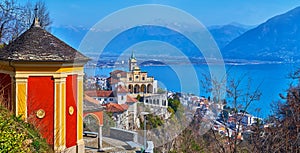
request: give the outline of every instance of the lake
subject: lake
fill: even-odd
[[[263,118],[267,117],[271,112],[271,107],[270,105],[272,102],[280,100],[279,94],[281,93],[285,95],[285,92],[292,80],[288,78],[289,73],[293,72],[298,66],[298,64],[242,64],[238,65],[226,65],[226,69],[227,69],[230,76],[237,80],[245,75],[239,89],[243,90],[247,89],[247,84],[250,77],[251,82],[250,85],[253,92],[257,87],[263,93],[259,101],[253,102],[248,110],[252,114]],[[148,66],[142,66],[140,70],[148,72],[148,76],[153,76],[158,82],[160,87],[167,90],[172,91],[178,92],[193,93],[200,96],[209,96],[209,93],[205,92],[203,86],[200,82],[204,80],[203,74],[209,74],[209,70],[207,65],[203,64],[204,65],[180,65]],[[125,66],[118,68],[85,68],[85,72],[87,76],[91,76],[100,75],[109,76],[109,72],[115,69],[127,70]],[[218,69],[218,65],[211,67]],[[258,113],[256,108],[260,108],[260,111]]]

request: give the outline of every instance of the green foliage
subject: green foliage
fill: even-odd
[[[177,97],[173,98],[169,98],[168,101],[168,111],[173,114],[171,115],[173,118],[175,114],[175,117],[179,120],[183,119],[184,115],[183,116],[184,112],[184,108],[180,102],[179,98]]]
[[[139,102],[141,98],[142,97],[138,94],[136,98]]]
[[[161,88],[158,88],[157,91],[158,94],[162,94],[167,92],[163,89]]]
[[[148,114],[146,117],[147,120],[146,125],[147,129],[158,128],[158,127],[163,125],[163,120],[158,116],[152,114]],[[141,125],[141,129],[144,129],[144,122],[143,122],[139,125]]]
[[[17,153],[38,152],[49,152],[49,147],[44,139],[42,139],[40,135],[37,131],[37,130],[33,128],[33,126],[27,123],[23,122],[23,121],[20,116],[11,115],[11,113],[0,105],[0,153],[4,152]]]
[[[179,99],[175,98],[174,99],[170,98],[168,100],[168,106],[169,106],[175,111],[173,112],[177,112],[178,108],[180,107],[180,103]]]

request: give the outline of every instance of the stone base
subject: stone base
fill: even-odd
[[[77,153],[84,153],[85,152],[85,148],[84,141],[83,140],[79,140],[77,143]]]
[[[78,153],[77,150],[77,146],[72,146],[74,147],[66,148],[64,151],[64,153]],[[82,153],[83,153],[83,152],[82,151]]]

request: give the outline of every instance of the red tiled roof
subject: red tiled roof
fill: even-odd
[[[84,96],[84,100],[92,103],[99,104],[101,103],[97,100],[85,94]]]
[[[110,72],[110,76],[114,77],[113,78],[117,77],[117,74],[120,74],[122,78],[123,77],[126,77],[127,73],[124,71],[120,70],[116,70],[112,72]]]
[[[126,104],[122,104],[120,105],[124,110],[128,110],[128,107],[130,107]]]
[[[85,94],[91,97],[114,97],[113,91],[99,90],[88,90],[90,91],[85,91]]]
[[[127,95],[126,100],[127,103],[134,103],[139,101],[137,99],[132,97],[129,95]]]
[[[106,105],[106,110],[107,112],[120,113],[125,111],[128,109],[124,109],[121,105],[114,103],[107,103],[109,104],[104,104],[105,107]]]
[[[117,89],[117,93],[128,93],[128,90],[124,87],[120,85],[119,85]]]

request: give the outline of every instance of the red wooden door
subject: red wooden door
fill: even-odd
[[[66,80],[66,145],[67,149],[68,147],[75,146],[77,142],[77,75],[69,75]]]
[[[30,122],[35,125],[50,145],[54,145],[54,81],[52,77],[30,77],[28,78],[27,101],[27,114],[29,122]]]

